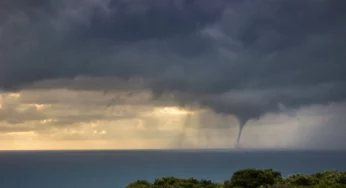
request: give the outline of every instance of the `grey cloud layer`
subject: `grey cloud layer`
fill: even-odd
[[[41,93],[37,92],[35,96],[29,92],[23,92],[20,97],[16,98],[10,97],[2,97],[0,112],[0,131],[7,131],[9,132],[17,130],[25,131],[30,130],[34,131],[50,129],[51,128],[62,128],[66,126],[73,126],[100,121],[107,122],[115,122],[121,120],[133,119],[133,118],[138,117],[139,113],[144,110],[138,106],[133,107],[129,110],[126,106],[118,106],[108,109],[103,105],[98,105],[96,100],[92,106],[87,103],[81,103],[81,101],[86,101],[85,95],[74,92],[76,95],[71,95],[71,93],[59,91],[61,92],[55,92],[59,97],[50,95],[50,92]],[[41,102],[41,100],[45,101],[47,99],[51,99],[49,105],[45,105],[41,106],[35,103],[45,104]],[[96,94],[91,96],[97,98]],[[71,102],[73,101],[78,101],[75,103]],[[55,103],[56,100],[60,102]],[[38,95],[42,97],[37,97]]]
[[[194,102],[211,108],[218,112],[236,115],[242,121],[259,117],[268,112],[280,111],[280,104],[293,109],[305,105],[344,101],[346,94],[346,69],[345,60],[346,40],[345,36],[346,30],[346,2],[342,0],[329,1],[325,0],[266,0],[262,1],[214,0],[153,0],[143,1],[97,0],[62,1],[58,3],[51,1],[33,1],[29,4],[25,1],[2,1],[9,8],[2,12],[0,31],[0,86],[7,90],[24,88],[35,82],[51,79],[68,79],[82,75],[92,77],[116,77],[126,80],[133,77],[143,78],[141,87],[150,89],[158,96],[165,92],[174,93],[177,101],[183,105]],[[63,86],[81,90],[96,89],[115,89],[119,84],[105,84],[102,88],[87,84],[82,86]]]

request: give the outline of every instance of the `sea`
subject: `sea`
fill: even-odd
[[[99,150],[95,151],[4,151],[0,152],[0,188],[123,188],[131,182],[138,180],[145,180],[152,181],[156,178],[163,177],[172,176],[184,178],[193,177],[200,179],[209,179],[217,182],[221,182],[232,177],[232,173],[240,169],[251,168],[258,168],[262,169],[271,168],[280,171],[283,176],[298,173],[306,173],[308,174],[331,169],[346,171],[346,151],[288,151],[239,150],[120,150],[104,151]]]

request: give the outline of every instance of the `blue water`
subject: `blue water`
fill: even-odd
[[[329,169],[346,170],[346,151],[236,151],[57,151],[35,152],[26,152],[0,152],[0,188],[120,188],[125,187],[128,183],[138,179],[152,180],[155,178],[165,176],[192,177],[208,179],[216,181],[221,181],[230,178],[233,172],[239,169],[248,168],[273,168],[281,172],[284,177],[293,173],[312,173]]]

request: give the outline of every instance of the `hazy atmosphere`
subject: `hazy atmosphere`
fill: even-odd
[[[0,0],[0,150],[78,149],[162,149],[185,148],[231,148],[322,149],[346,149],[346,23],[346,0],[133,0]]]

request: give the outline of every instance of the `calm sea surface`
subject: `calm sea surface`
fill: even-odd
[[[147,151],[56,151],[34,152],[0,152],[0,188],[123,188],[130,182],[139,179],[153,180],[154,178],[166,176],[191,177],[210,179],[216,181],[221,181],[231,177],[232,173],[238,169],[249,168],[273,168],[281,172],[285,176],[294,173],[312,173],[329,169],[346,170],[346,151],[230,151],[176,151],[178,150],[154,151]]]

